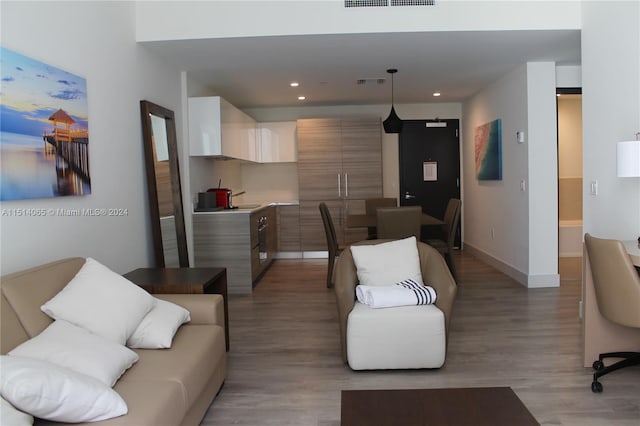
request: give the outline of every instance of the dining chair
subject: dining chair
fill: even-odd
[[[612,322],[619,325],[640,329],[640,277],[635,269],[623,243],[617,240],[596,238],[587,233],[584,239],[593,279],[597,306],[603,317]],[[602,384],[597,380],[602,376],[625,367],[640,365],[640,352],[620,352],[600,353],[598,359],[593,364],[594,373],[591,388],[594,393],[600,393],[603,389]],[[621,358],[621,360],[607,366],[602,362],[606,358]]]
[[[338,244],[334,224],[329,209],[325,202],[320,202],[319,207],[324,227],[326,238],[328,253],[328,265],[326,283],[327,288],[331,288],[333,284],[333,273],[335,261],[342,251],[345,246]]]
[[[440,251],[447,261],[451,272],[455,279],[457,279],[454,261],[452,255],[455,242],[456,232],[457,232],[461,209],[461,200],[452,197],[447,204],[443,221],[446,222],[442,226],[442,231],[443,237],[440,239],[427,239],[426,243]]]
[[[400,239],[415,236],[418,241],[420,241],[422,208],[420,206],[403,206],[399,207],[381,207],[376,210],[377,216],[377,239]]]
[[[365,199],[365,214],[371,216],[375,216],[378,208],[385,207],[397,207],[397,198],[390,198],[384,197],[382,198],[371,198]],[[368,234],[367,239],[377,239],[377,234],[376,227],[368,227]]]

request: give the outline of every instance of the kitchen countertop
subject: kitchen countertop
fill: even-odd
[[[254,203],[238,204],[237,208],[229,209],[225,209],[210,211],[193,211],[193,214],[233,214],[244,213],[244,214],[256,212],[260,210],[270,206],[289,205],[296,205],[300,204],[296,201],[291,201],[289,202],[282,202],[260,203]]]

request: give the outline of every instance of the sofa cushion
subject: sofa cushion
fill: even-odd
[[[138,355],[133,351],[123,346],[93,334],[86,330],[61,320],[56,320],[40,334],[21,344],[8,353],[9,355],[18,356],[47,361],[52,363],[92,377],[111,387],[122,374],[138,360]]]
[[[190,321],[190,315],[189,311],[182,307],[173,303],[160,299],[156,299],[155,306],[147,314],[127,341],[127,346],[131,348],[152,349],[170,348],[172,343],[173,338],[179,327],[184,323]]]
[[[56,295],[41,307],[42,311],[54,319],[62,319],[115,342],[124,345],[144,317],[154,307],[155,299],[150,294],[122,276],[112,271],[92,258],[87,258],[85,263],[71,281]]]
[[[183,399],[181,385],[173,380],[166,379],[163,373],[159,372],[154,379],[119,381],[114,388],[122,397],[130,408],[126,416],[110,419],[107,425],[111,426],[122,425],[126,426],[139,425],[180,425],[188,409]]]
[[[17,408],[36,417],[64,422],[98,421],[120,416],[127,413],[127,406],[122,398],[110,387],[94,378],[48,362],[34,359],[12,356],[0,356],[2,373],[0,385],[2,396]],[[9,425],[14,423],[1,423]]]
[[[383,309],[373,309],[357,301],[347,319],[347,357],[349,366],[354,370],[371,369],[396,369],[439,368],[444,364],[446,339],[444,315],[435,305],[406,306]]]
[[[85,258],[68,258],[4,276],[0,279],[3,297],[2,308],[2,332],[3,354],[22,342],[13,338],[9,345],[5,338],[8,326],[5,322],[8,318],[9,313],[15,315],[19,321],[18,325],[22,327],[28,336],[20,336],[21,332],[12,329],[11,333],[23,341],[38,334],[48,326],[53,321],[50,317],[40,310],[41,305],[52,298],[64,288],[80,269],[85,262]],[[5,300],[11,308],[6,310]]]
[[[360,285],[381,285],[388,286],[409,279],[423,285],[419,255],[417,247],[416,238],[414,236],[407,238],[374,245],[352,245],[350,247]]]
[[[147,380],[156,380],[160,377],[164,380],[172,381],[180,384],[181,398],[184,402],[186,407],[190,407],[203,390],[217,366],[220,359],[226,356],[224,334],[222,327],[214,325],[192,325],[188,324],[181,327],[176,334],[171,348],[161,350],[135,349],[141,359],[121,378],[120,382]]]

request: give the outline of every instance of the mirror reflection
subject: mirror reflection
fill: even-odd
[[[173,111],[169,110],[147,101],[141,101],[141,108],[147,177],[155,260],[157,267],[189,267],[187,252],[178,162]]]

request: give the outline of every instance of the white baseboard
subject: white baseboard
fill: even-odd
[[[582,251],[578,251],[574,252],[560,252],[559,255],[560,258],[565,258],[565,257],[569,258],[578,257],[582,257]]]
[[[291,251],[289,252],[277,252],[274,258],[277,259],[328,259],[328,251]]]
[[[552,274],[530,275],[522,272],[506,262],[491,255],[467,242],[464,242],[464,250],[468,252],[512,278],[527,288],[536,288],[559,287],[560,283],[560,279],[559,274]]]
[[[299,251],[301,252],[277,252],[274,258],[277,259],[302,259],[303,257],[303,252]]]

